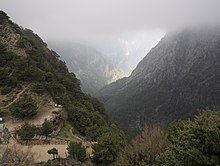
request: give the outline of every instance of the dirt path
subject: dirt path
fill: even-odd
[[[49,110],[45,112],[41,112],[37,114],[37,115],[32,118],[30,118],[26,120],[25,121],[25,122],[32,124],[36,125],[40,125],[44,122],[45,118],[49,119],[53,116],[52,112],[54,111],[57,111],[61,108],[54,108],[51,110]],[[8,119],[5,123],[5,125],[9,130],[11,132],[15,130],[15,128],[16,128],[22,125],[24,122],[23,120],[22,120],[11,118],[12,119]]]
[[[34,158],[37,162],[44,161],[49,161],[47,160],[52,159],[52,155],[50,155],[46,152],[50,149],[55,148],[58,150],[58,154],[61,158],[65,158],[67,157],[66,155],[68,154],[67,149],[67,145],[36,145],[31,147],[31,153],[32,151],[35,155],[34,154]]]
[[[22,94],[27,90],[28,87],[29,89],[29,85],[25,86],[22,86],[22,91],[17,94],[15,99],[10,103],[3,108],[7,108],[19,99]]]
[[[64,144],[57,144],[33,145],[24,145],[18,144],[16,140],[12,138],[11,138],[8,145],[0,145],[0,147],[8,147],[15,148],[15,147],[20,150],[24,152],[28,152],[27,151],[32,154],[33,154],[35,162],[48,161],[50,159],[52,159],[52,155],[50,155],[46,152],[50,149],[55,148],[58,150],[58,156],[61,158],[66,158],[68,154],[67,147],[68,147],[68,143]],[[90,145],[90,147],[87,148],[86,151],[87,154],[90,155],[92,154],[93,150]]]

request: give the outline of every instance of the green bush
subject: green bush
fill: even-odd
[[[51,148],[53,149],[50,149],[47,151],[49,155],[50,153],[53,157],[54,160],[57,154],[58,156],[58,150],[55,148]]]
[[[24,123],[21,127],[17,132],[17,133],[21,140],[27,141],[26,142],[27,145],[28,141],[32,139],[32,137],[33,139],[36,133],[36,126],[31,125],[27,123]]]
[[[74,142],[70,142],[70,143],[67,148],[68,153],[70,157],[78,160],[79,161],[85,161],[86,157],[86,152],[85,148],[83,148],[81,143]]]
[[[32,96],[25,95],[25,96],[19,99],[14,103],[9,107],[11,108],[9,108],[12,115],[13,116],[17,118],[23,119],[26,118],[32,117],[37,114],[37,110],[38,108],[36,102],[30,97]]]
[[[31,91],[33,91],[33,92],[38,94],[42,94],[46,92],[45,85],[42,83],[36,83],[31,86]]]
[[[53,131],[53,126],[51,122],[49,122],[46,118],[44,122],[42,125],[41,131],[41,135],[44,135],[46,137],[46,141],[48,136],[48,135],[52,133]]]
[[[93,146],[94,152],[93,161],[98,165],[104,165],[102,166],[109,165],[114,165],[114,163],[118,155],[123,149],[126,143],[126,139],[124,133],[117,128],[117,126],[113,125],[110,126],[112,127],[108,129],[110,130],[106,132],[101,135],[97,140],[98,143]]]

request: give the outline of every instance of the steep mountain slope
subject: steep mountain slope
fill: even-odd
[[[105,103],[108,114],[123,127],[133,129],[135,130],[141,127],[145,123],[151,124],[154,123],[167,123],[176,119],[183,119],[188,118],[197,113],[197,109],[201,109],[206,107],[219,108],[220,104],[220,31],[213,28],[208,29],[199,29],[190,29],[177,33],[166,35],[158,44],[155,48],[153,48],[139,64],[129,77],[118,81],[107,86],[96,95]]]
[[[84,92],[88,93],[93,94],[102,88],[106,85],[123,77],[124,76],[121,71],[120,71],[116,68],[106,59],[102,56],[102,54],[95,49],[91,47],[84,45],[76,43],[68,43],[54,42],[50,42],[50,46],[54,49],[60,54],[61,58],[61,59],[65,61],[67,65],[69,70],[75,73],[80,80],[81,82],[81,87]]]
[[[33,118],[41,112],[50,110],[49,105],[51,108],[51,102],[62,104],[63,108],[67,114],[69,123],[84,136],[93,137],[87,131],[94,128],[99,129],[105,127],[109,128],[106,120],[102,117],[104,109],[97,99],[88,96],[81,91],[80,86],[80,81],[75,77],[74,73],[69,72],[64,62],[60,61],[58,55],[53,51],[48,49],[47,46],[39,36],[35,34],[30,30],[21,28],[10,20],[8,16],[2,11],[0,11],[0,93],[0,116],[6,116],[11,118],[12,116],[23,119],[31,117]],[[41,103],[45,103],[47,107],[42,110]]]

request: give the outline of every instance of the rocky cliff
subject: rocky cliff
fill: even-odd
[[[190,29],[179,32],[172,33],[165,36],[158,44],[155,48],[153,48],[139,64],[129,77],[123,79],[111,84],[98,93],[99,98],[104,102],[109,115],[122,126],[125,128],[136,129],[134,130],[141,128],[145,123],[149,124],[156,123],[167,123],[179,119],[185,119],[191,117],[198,112],[198,109],[203,109],[207,107],[218,108],[220,104],[220,31],[214,28],[205,29],[199,28],[197,29]]]

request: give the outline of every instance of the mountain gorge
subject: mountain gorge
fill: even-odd
[[[117,81],[107,86],[99,92],[97,96],[105,103],[105,106],[109,115],[124,128],[135,131],[142,128],[143,124],[167,123],[174,120],[191,118],[195,114],[201,109],[208,107],[215,109],[219,108],[220,104],[220,48],[220,30],[213,28],[205,29],[199,28],[197,29],[189,29],[179,32],[171,33],[165,36],[146,56],[138,65],[129,77]]]
[[[108,59],[92,47],[74,43],[58,42],[46,44],[33,30],[23,28],[11,21],[10,17],[4,12],[0,10],[0,165],[22,165],[44,166],[53,165],[68,166],[72,165],[93,166],[132,166],[145,165],[164,166],[177,165],[197,166],[220,165],[220,83],[220,30],[213,28],[204,29],[200,28],[194,29],[188,29],[178,32],[169,33],[149,52],[133,71],[129,77],[123,77],[123,73],[110,63]],[[133,52],[129,43],[126,49],[134,53],[128,53],[131,61],[122,57],[116,58],[118,54],[114,54],[114,60],[128,67],[129,71],[131,66],[131,62],[140,47],[135,46]],[[205,108],[199,115],[198,111]],[[120,128],[114,122],[118,123],[122,127]],[[52,51],[51,47],[59,52]],[[91,96],[97,96],[100,100]]]
[[[49,42],[49,45],[54,49],[60,54],[60,58],[65,61],[70,71],[74,72],[81,82],[81,87],[82,89],[85,93],[94,94],[105,86],[114,81],[115,81],[124,76],[123,72],[118,69],[111,64],[109,60],[105,58],[102,54],[95,49],[95,48],[77,43],[69,42],[71,43],[59,42]]]

